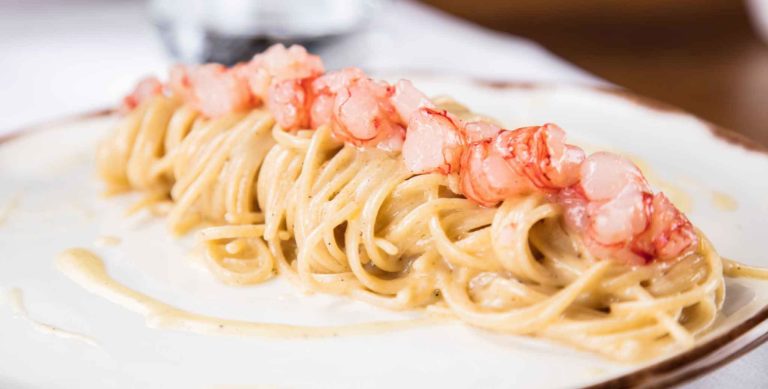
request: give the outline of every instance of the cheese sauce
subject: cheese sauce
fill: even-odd
[[[354,335],[373,334],[416,327],[445,322],[444,318],[428,317],[411,320],[374,322],[334,326],[310,326],[231,320],[186,311],[169,305],[128,287],[113,279],[106,271],[103,260],[95,254],[83,248],[72,248],[61,253],[57,259],[57,266],[65,275],[85,289],[90,292],[144,316],[147,326],[151,328],[174,330],[210,335],[258,336],[280,338],[332,337],[342,335]]]

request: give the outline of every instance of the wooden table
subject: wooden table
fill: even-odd
[[[558,55],[604,79],[643,95],[678,106],[714,123],[736,131],[768,147],[768,45],[759,39],[752,30],[746,9],[741,2],[729,0],[681,0],[675,1],[649,0],[641,2],[615,2],[602,0],[582,1],[553,0],[542,2],[531,0],[516,1],[490,0],[482,2],[463,0],[426,0],[431,4],[494,29],[530,38],[542,44]]]

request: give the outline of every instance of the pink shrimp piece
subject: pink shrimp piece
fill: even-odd
[[[275,118],[276,122],[285,130],[293,130],[303,128],[307,128],[310,124],[310,114],[308,110],[308,105],[309,97],[305,85],[306,83],[298,79],[290,79],[273,83],[269,88],[267,104],[268,108]]]
[[[324,73],[324,69],[321,58],[315,55],[309,54],[304,47],[297,45],[293,45],[286,49],[284,45],[280,44],[275,44],[262,53],[255,55],[251,62],[256,64],[265,70],[270,76],[279,80],[292,79],[300,79],[320,76]]]
[[[265,102],[269,99],[268,95],[270,86],[273,82],[279,82],[287,80],[308,79],[317,77],[323,74],[324,68],[320,57],[308,53],[304,47],[294,45],[287,49],[281,43],[272,46],[262,53],[255,55],[251,61],[239,67],[237,72],[248,84],[252,94],[260,101]]]
[[[503,130],[494,124],[482,121],[468,122],[464,126],[464,135],[467,143],[472,143],[481,142],[493,138]]]
[[[581,180],[578,184],[564,190],[558,195],[559,202],[564,206],[566,226],[581,235],[588,250],[594,255],[600,258],[611,258],[631,264],[642,264],[646,260],[631,250],[631,242],[648,227],[649,215],[647,207],[652,197],[649,186],[638,168],[629,161],[615,154],[600,152],[589,156],[580,169]]]
[[[608,245],[627,242],[646,229],[648,222],[648,214],[646,210],[645,199],[651,196],[650,188],[639,169],[629,161],[617,155],[604,152],[592,154],[581,167],[581,179],[580,186],[583,194],[588,201],[587,214],[590,219],[588,228],[593,237],[597,242]]]
[[[402,151],[404,143],[406,131],[404,127],[399,126],[395,126],[393,131],[386,137],[376,144],[376,147],[380,149],[385,151],[390,152]]]
[[[249,63],[237,67],[236,74],[246,82],[255,102],[265,102],[278,124],[286,130],[293,130],[301,128],[309,128],[312,124],[312,102],[313,98],[310,86],[313,80],[323,74],[324,70],[322,62],[318,56],[309,54],[304,47],[294,45],[286,49],[281,43],[272,46],[262,53],[255,55]],[[317,115],[323,114],[318,111]]]
[[[138,82],[132,92],[123,98],[121,109],[121,112],[129,112],[137,107],[143,102],[148,100],[157,95],[162,94],[163,90],[163,84],[155,77],[146,77]]]
[[[311,84],[312,100],[310,111],[310,123],[313,128],[326,124],[331,124],[335,136],[341,140],[348,141],[356,145],[374,145],[388,151],[396,151],[402,148],[404,129],[397,121],[395,109],[387,99],[392,95],[392,88],[385,84],[376,82],[367,77],[359,68],[349,67],[339,71],[328,73],[315,79]]]
[[[169,73],[169,88],[171,93],[181,98],[186,102],[193,101],[193,95],[192,86],[189,74],[190,74],[190,68],[184,65],[178,64],[171,67]]]
[[[232,68],[235,75],[247,85],[255,103],[262,103],[267,101],[268,97],[268,92],[272,79],[269,73],[255,62],[249,62],[245,63],[239,64]]]
[[[313,80],[311,84],[311,93],[312,99],[310,109],[310,123],[312,128],[317,128],[322,125],[330,124],[333,118],[334,104],[336,94],[341,90],[349,86],[355,81],[366,77],[363,71],[358,68],[350,67],[334,72],[328,73]]]
[[[321,94],[315,95],[311,105],[309,114],[310,118],[310,126],[315,129],[323,125],[329,124],[331,122],[333,115],[333,108],[335,96],[331,94]]]
[[[249,89],[234,72],[219,64],[207,64],[192,69],[189,73],[189,77],[192,87],[193,103],[205,116],[213,118],[219,117],[229,113],[245,110],[252,105],[251,95]]]
[[[560,203],[564,206],[566,223],[571,229],[581,233],[588,248],[594,255],[622,260],[631,264],[643,264],[655,259],[668,259],[676,257],[692,246],[697,240],[693,227],[684,215],[662,194],[653,195],[647,182],[638,168],[629,161],[615,154],[600,152],[590,156],[581,166],[581,181],[576,185],[561,192],[558,197]]]
[[[360,78],[354,80],[347,86],[341,88],[334,98],[332,127],[334,135],[340,140],[352,143],[357,146],[372,146],[392,136],[400,136],[402,127],[395,111],[388,98],[391,94],[391,88],[383,83],[376,82],[368,78]]]
[[[494,151],[491,139],[484,142],[470,144],[462,156],[460,174],[460,188],[463,195],[481,205],[490,207],[507,197],[518,192],[522,193],[530,190],[531,186],[526,177],[513,170],[501,154]]]
[[[413,84],[408,80],[399,80],[394,86],[394,92],[390,98],[392,104],[400,117],[402,123],[407,125],[409,122],[411,117],[421,108],[435,108],[435,106],[427,96],[413,86]]]
[[[653,198],[651,205],[652,209],[650,226],[647,231],[636,240],[633,250],[647,258],[658,258],[663,260],[676,258],[690,250],[698,243],[698,237],[690,221],[661,193],[657,193]]]
[[[417,174],[433,172],[439,172],[446,174],[456,171],[459,167],[462,151],[465,145],[460,128],[460,122],[446,111],[429,108],[422,108],[412,114],[408,125],[402,150],[402,154],[406,167],[412,172]]]
[[[482,205],[491,206],[510,196],[529,193],[537,190],[549,193],[575,184],[579,178],[579,167],[584,159],[584,152],[578,147],[565,144],[565,132],[553,123],[542,126],[522,128],[511,131],[503,130],[491,138],[487,138],[496,129],[486,126],[469,127],[473,129],[468,138],[482,140],[470,144],[461,159],[460,185],[464,195]]]
[[[315,94],[335,94],[344,88],[348,87],[358,80],[368,78],[366,74],[361,69],[354,67],[349,67],[336,71],[327,73],[315,79],[312,84],[312,89]]]

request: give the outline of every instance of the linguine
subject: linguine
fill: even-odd
[[[562,207],[538,192],[513,196],[494,207],[483,207],[458,194],[455,177],[438,173],[414,174],[407,169],[399,152],[361,147],[338,141],[327,124],[314,130],[285,131],[266,109],[257,108],[208,120],[176,96],[158,95],[144,102],[127,114],[113,134],[99,149],[98,168],[110,194],[136,189],[146,195],[139,205],[166,214],[170,230],[180,235],[198,226],[206,263],[214,275],[227,284],[245,285],[263,282],[279,274],[305,290],[345,295],[391,309],[426,308],[451,315],[474,326],[504,333],[547,337],[620,360],[632,361],[650,358],[680,347],[692,347],[695,337],[712,325],[724,296],[723,261],[700,232],[698,247],[677,259],[640,265],[594,258],[578,236],[564,227]],[[436,103],[457,115],[468,115],[465,108],[444,98]]]

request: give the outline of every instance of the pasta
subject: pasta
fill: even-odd
[[[334,140],[328,125],[313,131],[285,132],[265,109],[236,113],[213,120],[204,119],[173,97],[156,96],[126,116],[113,136],[100,147],[98,166],[110,194],[134,188],[147,194],[142,205],[166,210],[170,230],[179,235],[200,224],[210,225],[199,231],[209,269],[223,282],[238,285],[257,283],[281,274],[303,289],[350,296],[391,309],[428,308],[450,313],[472,325],[500,332],[548,337],[626,361],[652,357],[678,345],[687,346],[712,323],[724,296],[722,261],[704,238],[695,252],[673,263],[663,262],[634,267],[620,262],[592,260],[582,244],[562,227],[560,207],[535,194],[507,198],[498,208],[484,208],[452,192],[450,178],[439,174],[414,175],[405,168],[397,153],[359,148]]]
[[[122,102],[125,115],[115,132],[98,150],[98,168],[110,194],[136,189],[145,195],[134,207],[166,215],[171,232],[181,235],[196,227],[208,268],[223,282],[235,285],[259,284],[279,274],[304,290],[345,295],[394,310],[422,308],[456,318],[474,326],[504,333],[544,337],[625,361],[643,360],[694,344],[696,337],[711,327],[724,300],[724,275],[766,278],[766,271],[723,260],[699,230],[661,193],[654,193],[639,168],[624,158],[604,151],[587,156],[580,147],[565,143],[565,132],[554,124],[508,130],[448,98],[429,99],[405,79],[393,85],[373,80],[355,67],[325,74],[321,60],[300,47],[276,45],[249,61],[229,68],[214,64],[172,68],[167,86],[154,79],[146,79]]]

